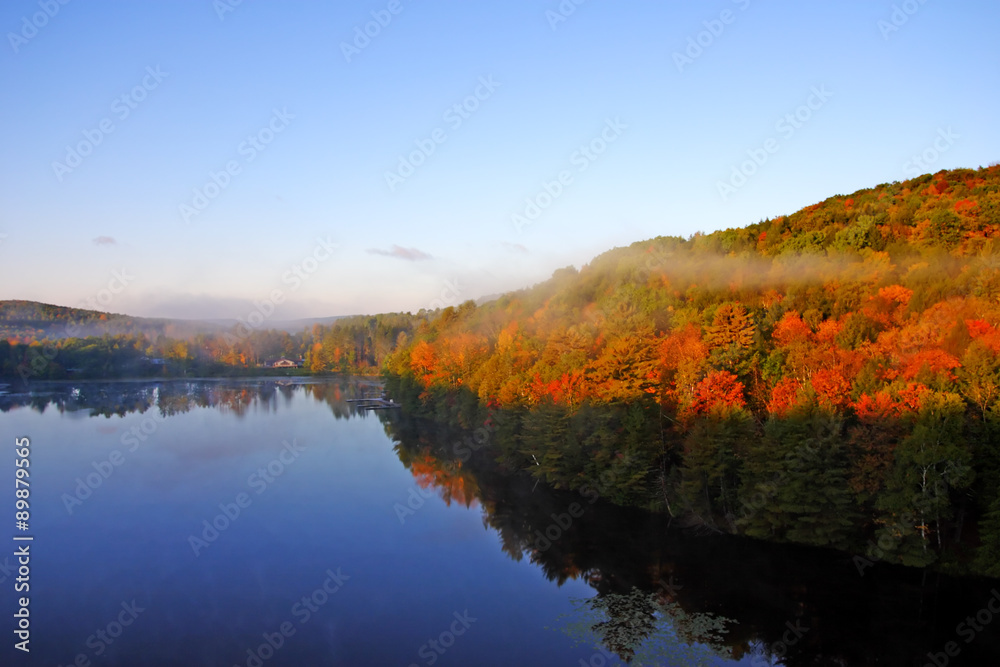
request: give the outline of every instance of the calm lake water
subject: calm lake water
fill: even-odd
[[[544,488],[525,476],[502,474],[482,450],[470,459],[448,460],[454,443],[470,436],[390,410],[358,411],[351,399],[380,390],[373,380],[299,381],[231,381],[35,384],[29,393],[0,392],[0,434],[9,452],[0,465],[3,488],[13,488],[15,437],[30,437],[31,529],[22,534],[13,526],[13,494],[4,494],[11,523],[0,556],[0,588],[5,621],[3,665],[48,665],[563,665],[663,664],[676,665],[910,665],[939,664],[1000,665],[1000,615],[988,610],[997,581],[952,578],[879,564],[860,572],[850,555],[681,531],[660,518]],[[30,655],[14,650],[16,561],[11,534],[30,535]],[[979,631],[961,625],[970,616]]]

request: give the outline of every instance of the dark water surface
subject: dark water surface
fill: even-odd
[[[297,381],[235,381],[36,384],[29,393],[0,392],[0,435],[8,452],[0,464],[9,527],[0,533],[0,598],[4,619],[2,665],[565,665],[658,664],[681,665],[849,665],[1000,664],[1000,614],[990,611],[990,599],[1000,582],[949,577],[877,564],[861,573],[851,556],[668,528],[666,519],[545,488],[523,475],[503,474],[484,453],[455,460],[453,443],[469,436],[389,410],[359,412],[349,400],[380,389],[372,380]],[[16,564],[14,534],[34,536],[30,546],[30,654],[15,650]],[[30,530],[14,529],[14,440],[30,437]]]

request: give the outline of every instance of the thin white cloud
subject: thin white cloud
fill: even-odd
[[[412,261],[416,261],[432,259],[431,255],[415,248],[406,248],[393,244],[389,250],[373,248],[367,250],[368,254],[373,254],[397,258]]]
[[[115,245],[117,242],[115,238],[108,236],[99,236],[93,239],[93,243],[96,245]]]

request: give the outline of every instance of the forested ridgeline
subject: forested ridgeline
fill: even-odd
[[[0,302],[0,329],[8,332],[0,340],[0,378],[29,382],[35,380],[184,377],[197,376],[234,376],[259,374],[267,363],[283,357],[301,364],[303,370],[275,369],[274,373],[331,373],[377,375],[389,353],[420,323],[432,317],[426,312],[344,317],[329,325],[318,324],[296,333],[270,328],[267,320],[250,318],[230,327],[212,326],[195,334],[164,319],[161,326],[146,326],[151,320],[29,302]],[[109,328],[99,328],[109,321]]]
[[[746,227],[683,239],[662,237],[609,251],[581,269],[558,270],[551,280],[480,307],[468,302],[420,326],[388,359],[386,368],[402,396],[414,391],[432,403],[455,401],[512,409],[519,417],[517,443],[506,459],[558,488],[578,488],[612,467],[619,467],[607,499],[671,512],[680,520],[757,537],[835,547],[912,565],[977,561],[977,569],[1000,577],[1000,246],[1000,166],[987,169],[950,171],[836,197],[794,213]]]
[[[8,335],[0,343],[0,378],[42,379],[253,374],[275,356],[302,362],[304,373],[386,373],[398,394],[431,410],[503,408],[518,416],[503,454],[510,467],[527,470],[557,488],[577,489],[613,473],[599,493],[612,502],[661,510],[691,524],[770,539],[844,548],[876,558],[919,565],[975,562],[978,570],[1000,577],[1000,307],[1000,165],[986,169],[949,171],[835,197],[788,216],[692,238],[661,237],[606,252],[581,269],[561,269],[548,281],[480,306],[471,301],[439,311],[351,317],[294,334],[268,329],[266,319],[185,337],[141,329],[83,337],[32,334],[26,327],[55,319],[70,326],[103,321],[99,312],[6,302]]]

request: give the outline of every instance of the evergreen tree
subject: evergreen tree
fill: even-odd
[[[739,452],[744,449],[752,429],[748,415],[741,410],[728,415],[703,419],[695,422],[684,439],[684,454],[679,495],[687,510],[708,525],[717,526],[716,516],[729,516],[735,511],[738,498],[740,460]]]
[[[995,498],[989,508],[988,512],[982,519],[979,526],[980,540],[981,544],[977,550],[974,566],[977,571],[986,576],[1000,578],[1000,493],[997,493]]]
[[[921,396],[918,415],[910,432],[894,450],[894,464],[885,489],[878,498],[875,506],[884,513],[879,520],[881,526],[876,533],[876,545],[883,555],[908,565],[925,566],[935,561],[944,541],[942,524],[951,518],[953,510],[951,496],[953,491],[967,488],[973,480],[974,473],[970,465],[971,455],[963,434],[964,403],[958,394],[943,392],[927,392]]]
[[[848,459],[841,420],[835,416],[821,412],[813,407],[783,419],[772,419],[765,426],[764,436],[751,448],[741,491],[741,512],[736,523],[750,536],[766,539],[787,540],[811,545],[848,548],[857,517],[848,483]]]

